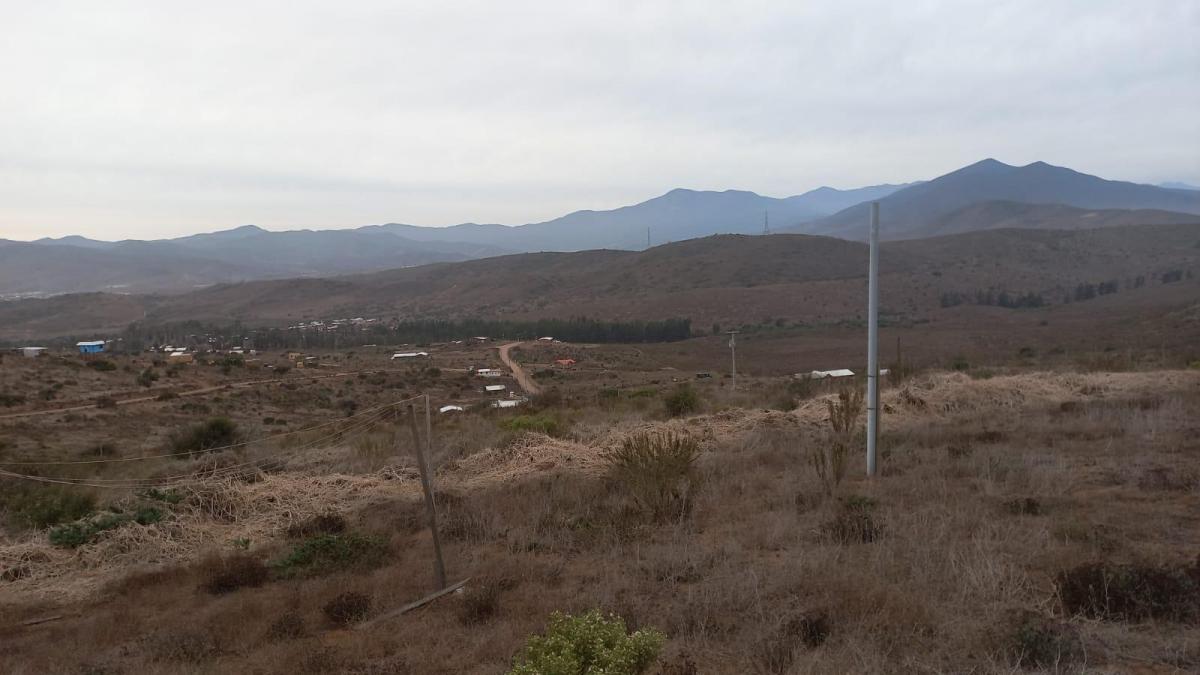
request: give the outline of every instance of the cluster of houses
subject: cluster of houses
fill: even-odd
[[[331,330],[335,330],[349,326],[365,327],[379,322],[378,318],[370,318],[356,317],[354,318],[344,318],[331,320],[327,322],[319,320],[304,322],[289,326],[289,330],[313,331],[320,332]]]

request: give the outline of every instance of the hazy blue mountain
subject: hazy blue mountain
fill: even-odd
[[[904,185],[880,185],[852,190],[840,190],[824,187],[793,197],[775,198],[740,190],[704,191],[676,189],[644,202],[611,210],[582,210],[548,221],[512,227],[493,224],[465,224],[442,228],[427,228],[394,223],[364,228],[385,231],[415,240],[431,241],[474,242],[522,252],[539,251],[567,251],[597,249],[645,249],[648,233],[651,245],[717,234],[757,234],[763,231],[765,218],[772,230],[788,228],[866,200],[878,199],[908,186]]]
[[[924,183],[906,188],[880,199],[882,237],[894,239],[923,237],[932,234],[938,221],[946,215],[975,203],[998,200],[1031,204],[1059,204],[1088,209],[1152,209],[1200,215],[1200,193],[1104,179],[1040,162],[1018,167],[987,159]],[[812,222],[798,231],[857,239],[866,237],[869,208],[866,204],[860,204]]]
[[[1170,189],[1178,189],[1185,190],[1200,191],[1200,186],[1198,186],[1182,182],[1173,181],[1171,182],[1166,182],[1158,184],[1158,187]]]

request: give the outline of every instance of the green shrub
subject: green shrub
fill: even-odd
[[[627,634],[624,620],[614,615],[606,619],[597,609],[577,617],[556,612],[551,615],[544,634],[532,636],[516,659],[510,675],[635,675],[645,672],[654,662],[665,641],[665,636],[655,629],[643,629]]]
[[[143,526],[161,521],[165,514],[155,506],[141,506],[133,514],[113,513],[105,513],[88,520],[80,520],[51,529],[48,536],[51,545],[67,548],[74,548],[93,541],[103,532],[117,528],[133,521]]]
[[[1200,558],[1192,564],[1178,567],[1139,565],[1118,565],[1103,563],[1088,563],[1056,574],[1055,583],[1063,605],[1068,612],[1102,620],[1137,621],[1151,618],[1188,623],[1200,622]]]
[[[681,385],[664,399],[664,405],[667,412],[671,417],[678,417],[696,412],[700,406],[700,400],[698,394],[690,385],[685,384]]]
[[[528,415],[520,415],[501,422],[500,426],[505,430],[517,432],[536,432],[551,436],[559,436],[563,430],[563,426],[556,417],[543,413]]]
[[[113,362],[102,359],[88,361],[88,365],[94,369],[101,372],[108,372],[117,370],[117,366]]]
[[[183,499],[183,495],[171,488],[160,490],[157,488],[150,488],[141,494],[142,498],[163,502],[169,504],[179,504]]]
[[[367,617],[370,611],[372,603],[370,598],[362,593],[352,592],[345,592],[335,597],[323,606],[323,612],[332,623],[340,627],[345,627],[361,621]]]
[[[7,407],[11,407],[23,404],[26,400],[25,395],[12,394],[5,392],[0,392],[0,405]]]
[[[18,524],[28,527],[39,529],[84,518],[95,510],[95,499],[92,495],[70,488],[55,486],[32,486],[21,488],[7,488],[0,492],[0,503]]]
[[[143,387],[150,387],[160,378],[159,374],[152,368],[147,368],[140,372],[136,379],[136,383]]]
[[[386,553],[386,544],[382,539],[351,533],[339,534],[323,534],[312,537],[296,544],[287,555],[270,563],[277,576],[284,578],[319,575],[353,567],[374,567],[381,564]]]
[[[195,454],[209,451],[234,444],[238,438],[238,433],[236,424],[228,418],[218,417],[193,426],[186,430],[176,431],[170,435],[171,450],[175,453],[186,453]]]
[[[635,434],[623,440],[621,447],[605,455],[612,477],[624,486],[641,506],[651,512],[656,519],[679,518],[690,512],[698,482],[694,465],[700,454],[698,442],[694,438],[669,432]]]

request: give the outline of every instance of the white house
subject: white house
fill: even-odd
[[[19,349],[25,358],[34,358],[40,355],[47,349],[43,347],[23,347]]]
[[[502,376],[503,372],[497,369],[486,368],[482,368],[475,371],[476,376],[493,378]]]
[[[854,373],[848,369],[836,369],[825,371],[815,370],[807,375],[801,374],[796,375],[798,378],[819,379],[849,377],[854,376]]]
[[[401,359],[424,358],[429,357],[429,353],[421,351],[423,352],[415,352],[395,353],[391,358],[392,360]]]
[[[502,384],[498,384],[496,385],[486,385],[484,388],[485,391],[491,393],[503,392],[507,390],[506,385]]]
[[[492,402],[492,407],[497,408],[513,408],[525,402],[525,399],[500,399]]]

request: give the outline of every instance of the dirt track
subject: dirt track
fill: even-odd
[[[514,347],[519,346],[521,342],[514,342],[503,345],[499,347],[499,355],[501,360],[512,372],[514,378],[525,392],[531,395],[539,394],[541,391],[539,386],[534,382],[532,378],[510,355],[510,350]]]

